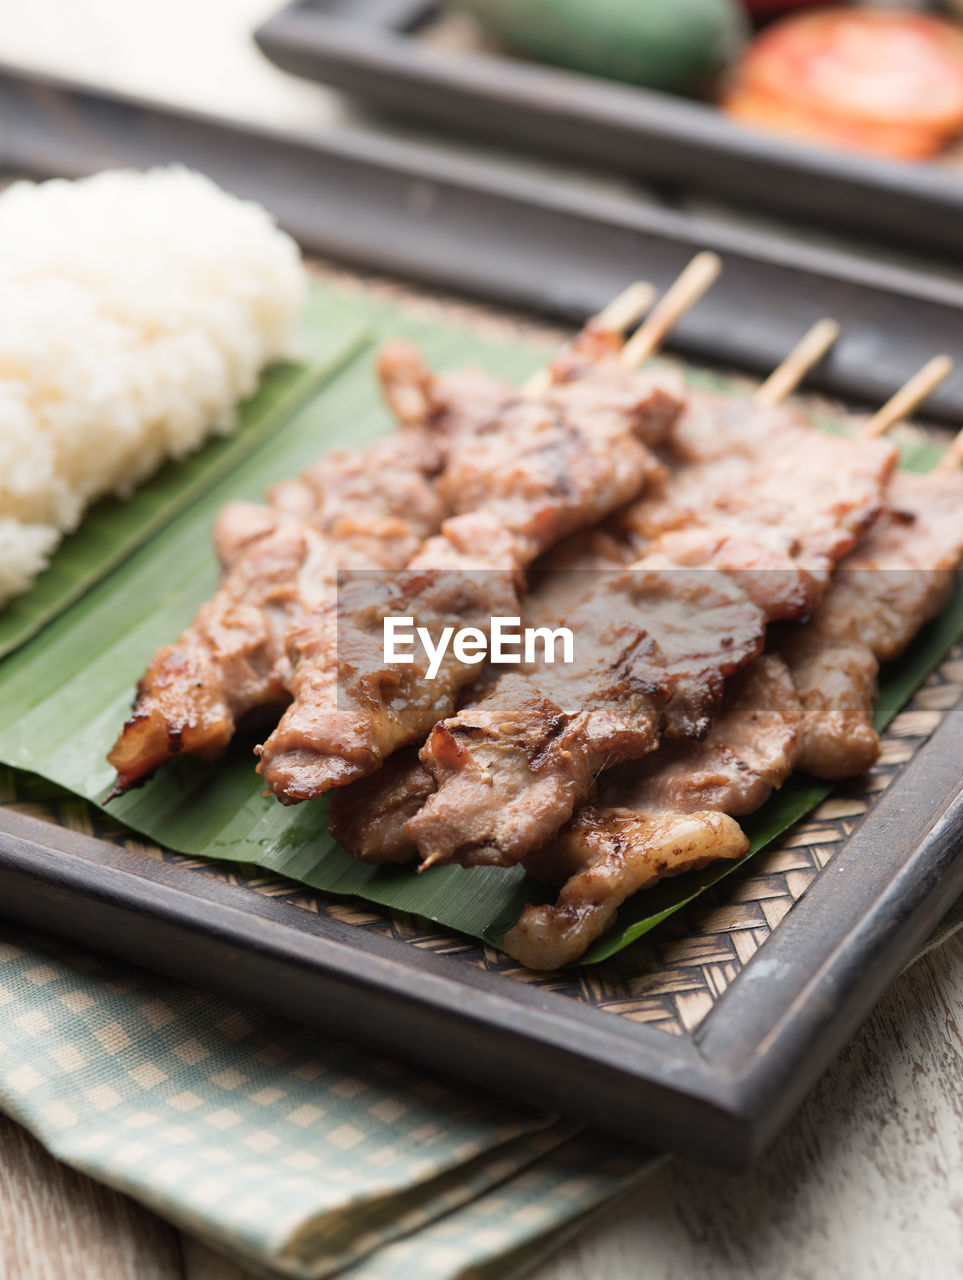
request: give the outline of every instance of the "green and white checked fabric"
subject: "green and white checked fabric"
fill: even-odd
[[[315,1278],[341,1272],[355,1280],[518,1275],[657,1163],[631,1146],[578,1134],[576,1125],[517,1109],[367,1049],[5,926],[0,931],[0,1107],[31,1130],[57,1158],[132,1196],[249,1266],[268,1274]]]
[[[32,1131],[57,1158],[134,1197],[264,1276],[315,1278],[338,1273],[347,1280],[506,1280],[522,1274],[661,1162],[635,1147],[580,1132],[572,1123],[522,1111],[370,1050],[35,935],[0,925],[0,1107]],[[920,955],[963,928],[963,904],[957,904]]]

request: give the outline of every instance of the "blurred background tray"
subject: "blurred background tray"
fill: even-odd
[[[442,129],[621,171],[644,180],[667,196],[691,190],[796,219],[886,240],[963,259],[963,171],[940,165],[889,161],[797,143],[736,125],[714,106],[475,49],[452,48],[420,36],[439,11],[433,0],[296,0],[260,26],[256,37],[263,52],[282,68],[341,89],[380,111]]]
[[[662,209],[625,195],[579,190],[546,176],[530,177],[513,167],[448,155],[417,143],[345,129],[315,138],[188,110],[0,65],[0,169],[37,176],[80,176],[102,168],[180,163],[199,169],[236,195],[261,201],[306,248],[351,265],[578,322],[598,310],[635,277],[665,288],[698,250],[709,248],[723,257],[723,277],[670,337],[669,350],[757,375],[768,374],[814,322],[827,314],[837,318],[843,334],[828,358],[813,371],[806,385],[857,402],[879,405],[938,351],[963,351],[963,284],[927,273],[878,264],[852,254],[801,245],[781,236],[754,233]],[[963,366],[959,366],[927,403],[928,417],[957,425],[963,415]]]

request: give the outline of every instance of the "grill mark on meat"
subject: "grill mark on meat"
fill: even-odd
[[[827,566],[847,548],[880,507],[880,490],[895,461],[895,451],[886,442],[862,443],[817,435],[792,409],[765,410],[738,400],[699,394],[690,398],[689,407],[672,427],[665,453],[668,466],[654,482],[653,496],[633,505],[586,538],[568,540],[545,558],[545,565],[556,572],[547,594],[559,597],[559,617],[565,616],[575,597],[557,570],[583,565],[592,568],[626,564],[630,542],[655,564],[687,550],[679,539],[659,538],[668,530],[690,529],[688,547],[698,552],[698,562],[728,568],[756,560],[776,565],[755,575],[734,573],[770,618],[810,615],[829,577],[806,567],[806,555]],[[801,498],[816,502],[816,537],[806,528],[807,512],[793,513],[781,502],[752,526],[751,535],[734,544],[728,529],[758,501],[746,478],[762,479],[771,494],[801,465]],[[712,702],[721,694],[721,680],[706,691],[707,705],[701,711],[691,689],[669,705],[668,732],[704,740],[710,731]],[[812,462],[814,447],[831,460],[838,488],[824,501],[822,476]],[[774,538],[784,546],[782,562],[765,548]],[[719,497],[723,487],[746,495],[741,503]],[[769,461],[778,448],[789,460],[775,466]],[[646,517],[662,509],[655,527],[646,529]],[[595,769],[595,777],[614,762],[608,757]],[[730,635],[722,635],[720,648],[729,648]]]
[[[671,732],[705,733],[722,694],[723,680],[758,655],[764,641],[764,620],[759,610],[725,576],[688,571],[665,573],[624,571],[604,576],[566,616],[583,657],[571,669],[525,666],[497,680],[484,697],[445,722],[451,732],[464,723],[500,727],[481,742],[464,743],[454,768],[436,731],[423,747],[420,760],[438,787],[406,827],[426,861],[513,865],[552,836],[589,795],[600,773],[623,760],[640,757],[657,747],[662,726]],[[723,629],[733,642],[721,650],[714,644],[719,619],[739,622],[739,642],[729,627]]]
[[[558,537],[595,521],[636,494],[655,466],[645,440],[664,434],[681,403],[682,387],[676,378],[627,371],[610,363],[586,369],[582,380],[551,388],[542,401],[489,395],[499,405],[500,429],[481,439],[476,432],[468,449],[452,448],[437,486],[456,511],[437,538],[429,540],[409,566],[477,567],[482,563],[507,574],[519,588],[521,570]],[[300,629],[297,644],[288,646],[294,701],[260,751],[259,771],[282,802],[295,802],[343,785],[381,763],[398,745],[424,737],[438,717],[452,714],[458,690],[477,674],[449,652],[442,659],[431,700],[413,698],[404,716],[389,723],[377,713],[357,729],[370,748],[364,761],[354,758],[348,770],[337,760],[340,750],[325,725],[338,721],[337,685],[319,674],[336,660],[332,636],[320,623],[313,641],[311,618]],[[413,374],[410,359],[407,377],[428,400],[430,417],[432,398],[444,401],[444,378],[427,383]],[[487,633],[492,615],[518,615],[517,593],[475,625]],[[413,597],[405,615],[425,613]],[[448,416],[461,407],[456,398],[446,402]],[[313,773],[308,762],[313,752],[316,763]]]
[[[108,758],[118,773],[112,795],[120,794],[178,754],[193,754],[210,761],[228,745],[240,720],[262,707],[281,707],[288,698],[285,633],[292,622],[333,588],[337,564],[401,566],[424,537],[439,526],[443,512],[431,479],[441,462],[437,441],[423,432],[410,431],[373,444],[360,453],[333,455],[298,479],[275,487],[267,508],[248,503],[229,503],[217,520],[215,539],[224,571],[217,594],[200,608],[192,624],[174,645],[162,647],[139,683],[135,707]]]
[[[736,859],[745,853],[749,843],[733,817],[756,809],[792,772],[798,749],[798,734],[803,712],[786,665],[776,655],[764,655],[730,682],[723,711],[702,744],[675,744],[644,760],[617,768],[606,780],[598,804],[582,808],[554,842],[525,858],[526,869],[533,877],[561,890],[555,905],[528,906],[501,944],[512,957],[534,969],[555,969],[575,961],[612,923],[619,906],[630,896],[668,876],[700,868],[720,858]]]
[[[548,760],[551,752],[556,742],[571,723],[571,717],[561,712],[549,721],[541,741],[534,749],[530,749],[528,753],[531,768],[535,772],[541,769]]]
[[[831,587],[805,627],[785,629],[778,643],[790,666],[805,707],[799,767],[830,781],[857,775],[872,767],[880,754],[880,742],[872,721],[879,663],[897,658],[920,628],[943,609],[953,588],[954,572],[963,554],[963,474],[957,471],[894,475],[888,494],[893,507],[872,529],[863,543],[842,562]]]

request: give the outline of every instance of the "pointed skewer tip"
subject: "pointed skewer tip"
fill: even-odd
[[[637,367],[657,351],[669,333],[714,283],[722,270],[722,262],[717,254],[705,250],[693,258],[656,305],[647,319],[622,350],[622,362],[629,367]]]
[[[951,442],[943,456],[934,470],[941,473],[949,473],[963,466],[963,430],[961,430]]]
[[[911,416],[952,372],[955,363],[947,354],[941,354],[933,357],[894,394],[869,420],[860,433],[861,438],[870,439],[883,435],[896,425]]]
[[[632,283],[595,316],[593,323],[601,328],[615,332],[621,332],[637,322],[650,310],[657,296],[654,286],[647,281],[639,280]]]
[[[840,332],[840,325],[832,318],[823,318],[815,323],[803,336],[798,343],[757,389],[753,398],[761,406],[772,407],[781,403],[798,388],[808,373],[816,366],[838,339]]]
[[[590,320],[589,324],[608,331],[620,332],[637,322],[650,308],[656,296],[655,288],[647,281],[640,280],[632,283]],[[547,393],[553,379],[549,366],[543,366],[532,374],[521,387],[526,398],[534,398]]]

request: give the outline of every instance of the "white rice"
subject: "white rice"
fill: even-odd
[[[178,168],[140,173],[116,171],[75,182],[16,183],[0,196],[0,605],[30,585],[65,532],[75,529],[88,505],[107,493],[127,496],[168,457],[182,458],[212,434],[231,431],[238,402],[253,392],[265,364],[292,353],[296,324],[304,295],[305,276],[297,247],[259,206],[230,197],[204,177]]]

